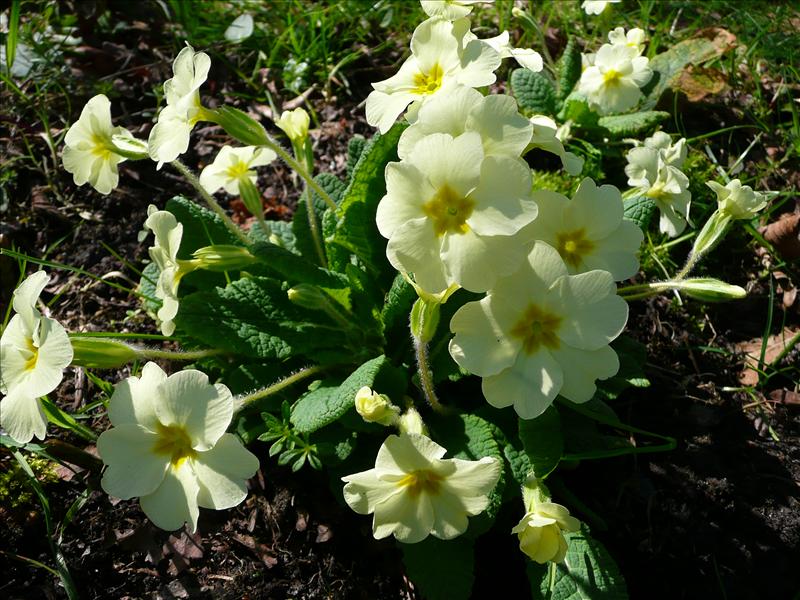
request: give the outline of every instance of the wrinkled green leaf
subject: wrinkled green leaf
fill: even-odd
[[[655,202],[651,199],[644,196],[635,196],[624,200],[624,218],[637,224],[642,230],[646,230],[657,210]]]
[[[513,93],[523,114],[530,116],[537,114],[552,116],[556,114],[556,91],[552,83],[544,74],[525,69],[516,69],[511,73],[510,82]]]
[[[519,419],[519,437],[522,443],[530,465],[538,479],[543,479],[555,469],[560,461],[562,456],[564,445],[561,429],[561,421],[558,410],[552,404],[543,414],[536,418],[528,420]]]
[[[275,272],[284,280],[290,283],[305,283],[325,288],[345,288],[348,283],[347,279],[341,275],[322,268],[300,256],[271,243],[257,242],[251,247],[251,252],[264,263],[266,267]]]
[[[644,111],[634,113],[601,117],[598,120],[598,126],[604,130],[608,136],[613,138],[634,137],[643,137],[654,129],[660,123],[669,117],[669,113],[661,111]]]
[[[353,171],[359,160],[367,144],[367,140],[364,136],[356,134],[349,140],[347,151],[347,158],[346,171],[348,180],[352,175]]]
[[[568,97],[579,80],[582,72],[582,57],[581,50],[576,38],[570,37],[558,64],[558,98],[561,102]]]
[[[308,217],[307,203],[305,199],[301,199],[297,204],[292,221],[292,231],[296,240],[297,250],[304,258],[318,265],[320,259],[312,237]],[[340,201],[346,185],[334,175],[327,173],[321,173],[313,178],[327,194],[328,193],[337,205]],[[313,204],[319,230],[322,236],[322,225],[325,212],[328,207],[324,200],[317,193],[312,191]]]

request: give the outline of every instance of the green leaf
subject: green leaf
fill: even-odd
[[[724,29],[716,28],[712,28],[702,31],[699,37],[685,40],[673,45],[666,51],[653,57],[648,63],[654,73],[650,83],[642,90],[647,97],[641,108],[649,109],[655,106],[663,93],[674,83],[686,66],[691,65],[697,65],[722,55],[735,46],[735,37]]]
[[[356,134],[349,140],[347,151],[347,158],[346,171],[348,180],[349,180],[367,144],[366,138],[362,135]]]
[[[612,378],[598,382],[598,395],[610,400],[616,399],[625,389],[631,387],[645,388],[651,385],[644,372],[644,365],[646,361],[646,347],[629,336],[621,336],[612,343],[612,347],[618,355],[620,366],[618,373]]]
[[[564,446],[564,441],[562,436],[560,415],[556,407],[551,405],[541,416],[529,420],[519,419],[519,436],[531,467],[536,477],[540,479],[547,477],[558,465],[562,457]]]
[[[272,235],[269,239],[265,236],[262,227],[255,225],[249,229],[248,236],[252,242],[268,242],[277,238],[277,244],[289,251],[297,253],[295,236],[292,230],[292,223],[286,221],[266,220],[266,223]]]
[[[427,600],[467,600],[470,596],[474,579],[474,545],[473,539],[463,536],[447,541],[430,536],[417,544],[399,544],[403,553],[403,558],[409,577]]]
[[[601,117],[598,120],[598,126],[606,131],[609,136],[614,138],[633,137],[640,137],[654,129],[658,124],[669,117],[669,113],[661,111],[644,111],[634,113]]]
[[[644,196],[636,196],[624,200],[624,218],[637,224],[643,230],[647,229],[653,216],[656,212],[657,208],[655,202],[651,199]]]
[[[216,244],[223,244],[242,245],[240,240],[229,231],[220,217],[213,212],[185,198],[177,196],[169,200],[166,205],[166,210],[172,213],[183,226],[183,232],[178,257],[180,259],[192,259],[191,254],[199,248]]]
[[[414,289],[399,273],[395,278],[386,296],[385,302],[381,312],[381,318],[384,328],[384,335],[392,349],[409,341],[409,316],[417,295]]]
[[[292,408],[291,421],[299,433],[311,433],[335,421],[345,414],[354,404],[356,392],[363,386],[370,386],[393,397],[401,397],[405,389],[405,373],[393,366],[385,356],[381,355],[364,363],[340,384],[331,381],[323,382],[320,386],[304,395]],[[402,387],[400,394],[395,391]]]
[[[322,268],[300,256],[271,243],[257,242],[251,248],[252,254],[262,261],[270,269],[279,274],[282,279],[290,283],[305,283],[332,289],[347,287],[348,281],[346,277]]]
[[[582,70],[582,59],[581,50],[576,38],[570,37],[558,64],[558,99],[562,101],[566,99],[573,89],[580,78]]]
[[[375,220],[377,205],[386,192],[384,174],[385,168],[388,162],[397,160],[396,146],[400,135],[408,124],[396,123],[385,135],[377,134],[372,138],[363,151],[353,171],[351,179],[336,213],[336,225],[327,227],[326,242],[338,245],[352,253],[362,260],[369,270],[381,274],[393,276],[394,272],[385,257],[386,240],[379,234]]]
[[[138,289],[140,293],[144,295],[142,302],[147,312],[155,314],[161,306],[162,302],[156,298],[156,285],[159,277],[160,271],[156,263],[152,262],[146,265],[142,271],[142,276],[140,280]]]
[[[349,358],[344,334],[326,314],[296,306],[290,302],[281,282],[265,277],[251,277],[238,280],[223,288],[194,293],[182,298],[176,321],[178,328],[209,347],[218,348],[227,352],[261,358],[286,359],[300,354],[319,363],[340,363]]]
[[[297,251],[305,258],[315,264],[319,262],[319,258],[310,229],[308,217],[308,202],[303,198],[297,204],[292,221],[292,231],[296,240]],[[327,173],[321,173],[313,178],[327,194],[338,204],[345,189],[345,184],[334,175]],[[317,193],[312,191],[313,204],[318,226],[321,232],[324,215],[328,205]]]
[[[311,437],[311,443],[317,447],[320,456],[328,466],[334,466],[344,461],[350,456],[357,446],[358,433],[341,426],[331,426],[315,432]]]
[[[556,112],[556,92],[552,83],[545,75],[525,69],[516,69],[511,74],[510,81],[513,93],[519,104],[521,111],[527,116],[538,114],[553,116]]]
[[[574,125],[580,128],[592,128],[597,127],[598,115],[589,106],[588,102],[585,97],[576,92],[572,92],[564,101],[561,109],[557,117],[558,122],[572,121]]]
[[[532,589],[533,600],[627,600],[628,596],[625,581],[617,565],[603,545],[589,534],[588,528],[584,527],[578,532],[565,534],[568,549],[565,561],[553,566],[529,563],[528,574]],[[552,579],[547,569],[554,569]]]

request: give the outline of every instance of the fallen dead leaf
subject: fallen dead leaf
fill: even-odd
[[[800,258],[800,213],[785,213],[777,220],[760,229],[759,231],[769,243],[773,245],[782,258],[789,260]]]
[[[776,402],[788,405],[800,405],[800,393],[794,391],[783,389],[779,389],[775,390],[772,390],[769,395],[770,399]]]
[[[249,549],[269,568],[271,568],[277,564],[278,560],[274,552],[266,545],[256,541],[252,536],[237,534],[233,534],[233,539]]]
[[[728,87],[725,75],[717,69],[690,65],[684,69],[673,83],[673,88],[683,92],[687,97],[690,102],[697,102],[701,101],[707,97],[721,93]]]
[[[744,354],[745,363],[743,368],[739,375],[739,381],[742,385],[749,386],[754,386],[758,384],[759,380],[758,367],[762,344],[762,338],[758,338],[734,345],[738,351]],[[793,330],[789,328],[785,328],[780,334],[773,335],[768,338],[764,358],[765,366],[774,362],[786,347],[786,345],[800,330]]]

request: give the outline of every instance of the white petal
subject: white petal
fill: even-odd
[[[388,132],[398,117],[415,98],[415,94],[400,91],[391,93],[387,93],[382,91],[375,90],[368,95],[366,109],[366,118],[368,123],[373,126],[378,128],[382,134]]]
[[[593,180],[587,177],[582,180],[571,201],[564,209],[563,218],[566,225],[585,229],[590,239],[595,239],[607,237],[620,226],[623,220],[623,204],[621,195],[618,189],[611,185],[605,185],[598,187]]]
[[[378,479],[375,468],[367,471],[353,474],[342,478],[347,483],[343,490],[344,498],[348,505],[356,512],[360,514],[369,514],[375,512],[377,506],[393,496],[403,492],[403,488],[394,482],[389,482]]]
[[[419,218],[407,222],[395,231],[387,246],[387,258],[394,267],[402,272],[413,273],[417,284],[428,293],[435,294],[446,290],[453,281],[447,281],[443,264],[439,255],[439,238],[436,237],[432,223],[426,218]]]
[[[37,271],[26,278],[14,291],[12,297],[12,303],[13,309],[21,318],[25,324],[29,333],[32,333],[36,321],[40,315],[39,311],[35,307],[41,293],[49,282],[49,276],[43,271]]]
[[[29,393],[35,397],[39,397],[53,391],[60,383],[63,377],[63,369],[70,364],[73,358],[73,350],[67,334],[63,327],[58,322],[43,316],[40,320],[38,331],[34,331],[34,344],[38,346],[38,357],[31,374],[30,383],[28,387]]]
[[[473,87],[480,87],[489,85],[495,82],[496,78],[494,71],[499,67],[502,61],[500,54],[488,45],[478,39],[468,42],[461,56],[461,70],[456,73],[456,80],[462,85]]]
[[[432,505],[434,518],[431,527],[431,534],[438,538],[446,540],[452,539],[464,533],[468,527],[468,512],[463,497],[443,486],[436,494],[429,494],[430,501]],[[477,499],[471,497],[473,507],[478,506],[482,511],[488,504],[488,500],[485,496]]]
[[[467,290],[478,292],[487,291],[495,285],[498,277],[509,275],[522,263],[525,255],[525,246],[514,236],[479,236],[470,230],[462,234],[445,234],[439,255],[445,267],[446,278],[456,282]]]
[[[258,459],[244,447],[237,437],[226,432],[210,451],[198,453],[193,465],[199,484],[198,505],[205,508],[226,509],[238,505],[247,495],[246,480],[254,475],[259,465]]]
[[[399,493],[388,498],[376,506],[373,522],[373,534],[376,539],[381,539],[393,533],[398,541],[406,543],[416,543],[427,537],[431,531],[434,523],[434,511],[428,494],[422,493],[414,497],[407,493]]]
[[[168,375],[154,362],[147,362],[141,371],[141,378],[131,376],[115,385],[115,389],[108,406],[108,415],[112,425],[119,426],[125,424],[138,424],[152,431],[156,430],[158,423],[155,407],[160,401],[159,388],[162,383],[166,381]]]
[[[378,477],[383,478],[388,475],[403,475],[419,470],[430,469],[432,462],[442,458],[446,452],[445,448],[437,444],[427,437],[418,434],[389,435],[377,453],[375,470]]]
[[[412,219],[424,217],[422,206],[434,196],[435,190],[430,184],[424,174],[415,166],[406,162],[393,162],[388,164],[385,170],[385,176],[387,193],[379,203],[376,215],[376,222],[381,235],[387,238],[391,238],[397,228]]]
[[[211,385],[206,374],[196,370],[188,369],[170,375],[159,387],[161,401],[154,407],[162,425],[180,425],[184,427],[192,441],[192,448],[201,451],[209,450],[225,432],[231,421],[233,413],[233,398],[228,388],[221,384]]]
[[[457,363],[471,373],[484,377],[497,374],[514,364],[520,346],[511,342],[495,319],[491,309],[491,298],[487,297],[478,302],[469,302],[458,309],[451,319],[450,328],[455,335],[449,345],[450,354]]]
[[[496,375],[483,379],[482,388],[484,396],[491,405],[500,408],[512,405],[520,418],[531,419],[541,415],[551,404],[563,385],[563,374],[560,364],[543,348],[531,356],[521,351],[514,366]]]
[[[137,424],[124,424],[103,432],[98,439],[97,444],[98,453],[107,466],[101,482],[102,487],[108,494],[125,500],[135,497],[145,496],[154,492],[162,482],[169,465],[169,456],[152,451],[159,439],[158,435]]]
[[[538,211],[536,204],[530,200],[531,179],[530,170],[523,161],[504,156],[488,156],[482,163],[480,182],[477,189],[468,197],[477,201],[473,212],[467,220],[468,225],[479,235],[513,235],[535,218]]]
[[[586,402],[594,396],[596,389],[595,380],[600,379],[606,379],[616,374],[619,369],[619,362],[615,351],[608,346],[595,350],[588,351],[575,349],[563,343],[558,349],[552,351],[552,355],[561,366],[564,374],[563,383],[560,394],[573,402]]]
[[[417,167],[428,179],[431,184],[437,191],[446,185],[458,195],[465,197],[474,189],[480,180],[482,163],[484,157],[480,135],[476,132],[466,132],[455,138],[445,134],[432,134],[419,141],[415,146],[415,150],[409,161]]]
[[[140,498],[141,508],[150,520],[157,526],[166,530],[177,530],[187,522],[192,533],[196,531],[199,512],[197,500],[199,489],[197,479],[190,466],[188,459],[180,467],[167,469],[164,479],[158,488],[151,494]]]
[[[8,433],[10,437],[19,443],[28,443],[35,436],[39,439],[44,439],[46,435],[47,419],[38,400],[20,391],[12,390],[10,394],[0,401],[0,424]]]
[[[608,237],[601,240],[593,240],[595,247],[593,251],[584,258],[584,262],[589,270],[594,269],[608,270],[616,281],[622,281],[631,277],[637,273],[639,266],[637,254],[644,237],[641,229],[633,222],[623,220],[619,227]]]
[[[519,157],[531,139],[533,128],[530,122],[519,113],[516,101],[512,97],[504,95],[491,95],[483,98],[468,114],[465,129],[478,132],[481,136],[484,150],[487,155],[498,154]],[[457,110],[454,106],[453,113]]]
[[[491,457],[483,457],[477,461],[473,461],[458,459],[450,459],[455,467],[455,471],[447,477],[443,484],[447,488],[453,493],[464,498],[487,496],[493,490],[499,479],[503,466],[501,461]],[[478,513],[470,510],[469,514],[473,515]]]

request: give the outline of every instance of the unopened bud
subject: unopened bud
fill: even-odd
[[[287,291],[288,298],[293,303],[303,307],[316,310],[325,308],[328,302],[323,292],[316,286],[309,284],[298,284]]]
[[[244,247],[232,245],[214,245],[201,248],[195,251],[193,255],[196,268],[200,268],[213,271],[231,271],[240,270],[254,263],[257,259]]]
[[[428,431],[418,411],[413,406],[409,406],[405,412],[397,419],[397,425],[401,433],[413,433],[428,436]]]
[[[682,281],[677,288],[690,297],[707,302],[716,302],[744,298],[746,295],[746,290],[740,286],[729,284],[713,278],[694,278]]]
[[[232,137],[246,145],[251,146],[262,146],[269,143],[269,138],[263,126],[241,110],[228,106],[223,106],[213,111],[208,111],[210,114],[209,119],[218,124]]]
[[[310,123],[310,118],[307,112],[301,107],[290,111],[284,111],[281,115],[279,119],[275,121],[276,126],[283,130],[289,138],[293,145],[302,143],[307,136]]]
[[[396,422],[400,414],[400,409],[391,402],[388,396],[374,392],[370,387],[364,386],[356,392],[355,403],[355,408],[359,415],[367,422],[374,422],[386,426],[391,426]]]
[[[71,365],[80,367],[105,369],[121,367],[137,358],[138,353],[136,348],[118,340],[89,337],[71,337],[70,341],[73,349],[73,358]]]

